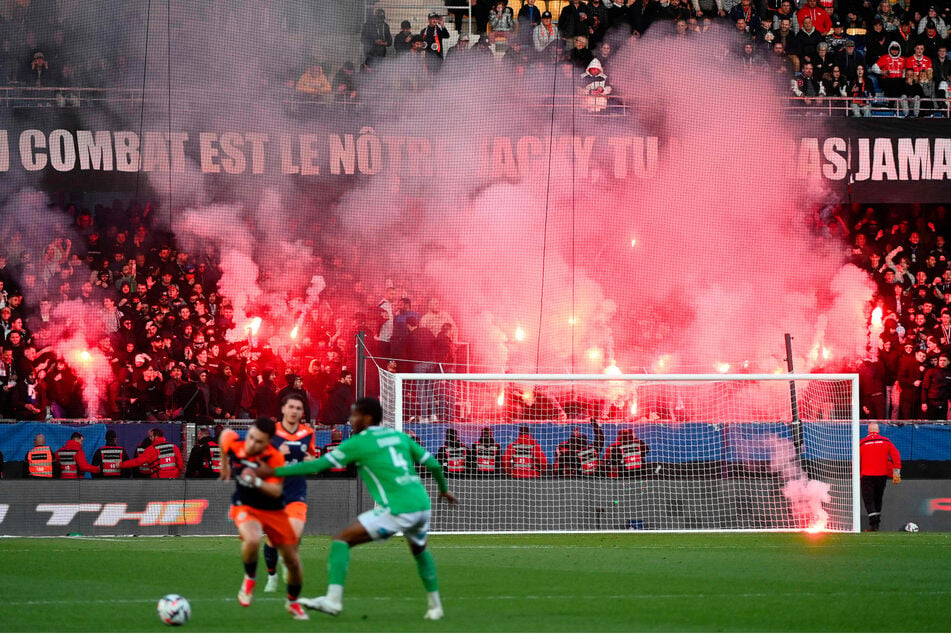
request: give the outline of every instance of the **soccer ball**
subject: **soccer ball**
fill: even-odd
[[[163,597],[158,601],[157,608],[157,612],[161,621],[169,625],[177,626],[185,624],[189,620],[191,613],[191,609],[188,600],[181,596],[176,594],[170,594]]]
[[[904,527],[903,531],[908,532],[919,532],[919,528],[918,525],[912,522],[908,522]]]

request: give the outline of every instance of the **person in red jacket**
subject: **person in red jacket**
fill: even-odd
[[[869,531],[878,531],[880,526],[883,495],[887,480],[890,475],[894,484],[899,484],[901,480],[900,474],[901,462],[899,453],[892,442],[880,434],[879,426],[876,422],[868,425],[868,435],[860,441],[860,483],[862,496],[869,520]]]
[[[175,479],[179,478],[184,468],[184,463],[179,448],[165,438],[160,428],[154,428],[148,433],[151,443],[145,451],[136,458],[122,461],[119,465],[119,469],[128,469],[135,468],[147,463],[151,469],[151,479]]]
[[[83,435],[79,432],[74,432],[62,448],[57,451],[55,455],[60,479],[80,479],[85,472],[100,474],[100,468],[89,464],[82,449]]]
[[[513,478],[539,478],[545,470],[547,465],[547,459],[538,441],[533,438],[527,425],[519,427],[519,433],[515,441],[507,447],[502,457],[502,466],[505,473]]]
[[[807,0],[806,5],[799,9],[796,14],[801,28],[803,24],[803,20],[807,17],[811,18],[814,27],[824,36],[831,32],[832,28],[832,21],[827,11],[823,8],[819,6],[817,0]]]

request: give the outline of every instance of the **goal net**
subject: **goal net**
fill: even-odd
[[[855,531],[859,530],[858,417],[858,375],[616,375],[397,374],[379,370],[385,424],[407,432],[438,457],[462,502],[461,506],[434,505],[434,532],[569,532],[647,530],[674,531]]]

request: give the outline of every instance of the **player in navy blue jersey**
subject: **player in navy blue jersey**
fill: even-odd
[[[321,454],[315,443],[315,430],[310,426],[301,422],[305,411],[304,397],[295,393],[290,393],[283,398],[281,404],[282,421],[276,424],[276,431],[271,440],[272,445],[284,456],[286,464],[294,464],[316,459]],[[286,510],[299,541],[306,523],[307,511],[307,500],[306,479],[302,476],[293,476],[285,479],[283,487]],[[265,592],[275,592],[278,588],[278,577],[277,573],[278,551],[270,542],[265,544],[264,555],[268,576]]]

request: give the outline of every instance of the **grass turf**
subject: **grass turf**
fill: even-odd
[[[312,612],[310,622],[295,622],[283,611],[283,595],[263,594],[263,558],[254,606],[243,610],[234,599],[242,575],[237,538],[0,539],[0,631],[169,631],[155,616],[155,601],[166,593],[180,593],[191,601],[193,616],[186,629],[198,631],[792,631],[947,631],[946,610],[951,601],[948,572],[951,561],[951,534],[876,534],[811,536],[792,534],[634,534],[600,535],[436,536],[431,539],[447,617],[438,623],[424,622],[425,598],[414,563],[403,540],[361,546],[353,550],[342,615],[336,618]],[[306,597],[324,593],[329,538],[307,537],[302,547]]]

